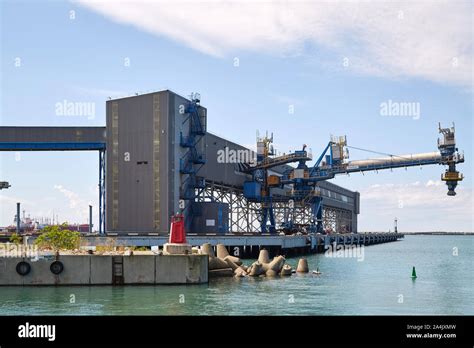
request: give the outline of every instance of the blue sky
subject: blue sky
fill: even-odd
[[[438,121],[446,126],[456,122],[458,147],[465,152],[466,162],[458,167],[467,176],[459,187],[457,197],[446,197],[446,186],[439,181],[443,168],[435,166],[336,177],[332,182],[361,192],[361,212],[359,224],[361,230],[389,230],[396,215],[402,230],[473,230],[472,160],[473,156],[472,51],[472,8],[471,2],[432,3],[368,4],[303,2],[292,5],[276,2],[256,3],[189,3],[165,1],[124,2],[4,1],[1,5],[1,94],[0,125],[96,126],[105,124],[105,102],[109,96],[117,97],[167,88],[185,96],[198,91],[208,111],[208,130],[244,145],[254,144],[256,130],[273,132],[276,148],[282,152],[298,149],[305,143],[318,155],[332,135],[347,135],[349,145],[388,153],[399,154],[436,151]],[[87,222],[87,204],[98,205],[98,154],[94,152],[50,153],[0,153],[1,180],[11,181],[12,188],[0,192],[0,227],[12,223],[16,202],[20,201],[31,216],[52,216],[53,212],[63,221]],[[381,116],[380,104],[388,101],[420,103],[420,118],[408,116]],[[95,117],[56,115],[55,106],[63,101],[95,103]],[[368,158],[371,154],[351,151],[351,159]]]

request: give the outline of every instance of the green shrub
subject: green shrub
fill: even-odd
[[[9,241],[12,243],[17,244],[21,244],[23,239],[21,236],[16,233],[14,233],[10,236]]]
[[[139,246],[141,247],[135,246],[133,246],[129,248],[132,251],[146,251],[151,250],[151,249],[145,246]]]
[[[76,232],[65,229],[65,223],[61,226],[49,226],[45,227],[42,234],[36,239],[35,243],[39,248],[46,249],[52,249],[56,251],[61,250],[71,250],[79,248],[80,244],[81,237],[79,232]]]

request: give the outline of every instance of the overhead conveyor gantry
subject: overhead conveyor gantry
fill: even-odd
[[[99,151],[99,231],[101,234],[105,232],[105,167],[106,135],[106,127],[0,127],[0,151]]]

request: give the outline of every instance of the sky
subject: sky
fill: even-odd
[[[385,153],[400,154],[437,151],[438,122],[447,127],[455,122],[458,148],[464,152],[466,162],[458,167],[465,177],[458,187],[457,196],[448,198],[446,186],[439,180],[444,167],[430,166],[338,176],[331,182],[361,193],[361,212],[358,225],[360,231],[385,231],[393,228],[393,219],[397,216],[400,231],[473,231],[473,90],[473,6],[471,1],[415,1],[411,2],[237,1],[0,1],[0,126],[105,126],[105,103],[107,99],[166,89],[182,95],[200,92],[202,105],[208,108],[208,130],[237,143],[255,147],[256,130],[273,132],[276,149],[281,152],[295,151],[307,143],[316,158],[333,135],[347,135],[348,145]],[[57,217],[61,221],[87,223],[89,203],[94,206],[94,225],[98,227],[98,154],[94,152],[2,152],[0,156],[0,180],[10,182],[12,188],[0,191],[0,227],[12,224],[17,202],[32,216]],[[87,103],[90,113],[62,114],[57,108],[66,102]],[[382,105],[412,105],[403,113],[382,113]],[[350,159],[362,159],[377,155],[351,149]]]

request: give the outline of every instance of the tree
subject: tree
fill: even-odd
[[[52,249],[56,251],[61,250],[70,250],[77,249],[80,244],[80,233],[66,229],[67,225],[68,224],[64,223],[60,226],[48,226],[43,229],[44,232],[36,239],[35,244],[39,247],[43,249]]]

